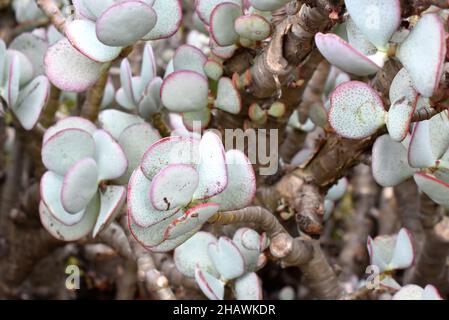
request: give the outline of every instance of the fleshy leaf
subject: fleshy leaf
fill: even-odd
[[[201,50],[197,48],[190,45],[181,45],[176,51],[173,58],[173,63],[174,71],[178,71],[185,70],[193,71],[204,75],[203,67],[207,60],[207,58]]]
[[[341,178],[338,182],[329,189],[327,193],[325,198],[333,201],[337,201],[341,199],[343,197],[347,190],[348,185],[348,181],[347,178]]]
[[[152,8],[152,7],[140,1],[128,1],[116,3],[101,14],[96,23],[96,32],[99,40],[109,46],[127,46],[131,45],[149,33],[155,26],[158,18],[156,13]]]
[[[332,94],[330,99],[331,103],[331,108],[329,112],[329,121],[334,130],[340,135],[346,138],[355,139],[361,139],[369,136],[377,131],[385,122],[385,113],[383,103],[377,92],[368,85],[362,82],[356,81],[352,81],[341,84]]]
[[[426,97],[431,97],[438,87],[442,75],[444,59],[446,55],[445,32],[441,18],[436,14],[424,14],[420,19],[415,27],[407,38],[400,46],[397,52],[397,56],[409,73],[418,92]],[[421,58],[425,55],[425,59]]]
[[[422,121],[416,124],[415,125],[409,148],[409,162],[412,167],[421,168],[431,167],[435,165],[435,161],[443,156],[449,146],[449,120],[447,116],[447,110],[441,113],[436,115],[429,120]]]
[[[262,287],[261,282],[259,278],[256,273],[252,272],[245,275],[237,279],[234,285],[234,289],[235,295],[237,300],[262,300],[263,296],[262,291]]]
[[[396,75],[393,80],[390,87],[389,94],[390,103],[394,103],[395,101],[404,97],[409,101],[414,104],[418,98],[418,94],[416,90],[413,85],[412,79],[411,79],[409,74],[405,68],[402,68]]]
[[[75,49],[66,38],[63,38],[50,47],[49,48],[45,56],[44,62],[46,74],[53,85],[64,91],[81,92],[85,91],[96,82],[102,71],[104,64],[93,61],[82,54]]]
[[[137,116],[116,110],[110,109],[102,111],[99,115],[99,120],[101,127],[110,133],[114,139],[118,139],[124,130],[131,125],[144,123],[144,120]]]
[[[198,266],[195,269],[195,279],[202,292],[211,300],[224,300],[224,283],[213,276],[206,271],[201,270]]]
[[[373,74],[380,70],[380,66],[356,49],[352,47],[345,41],[336,35],[334,34],[329,34],[317,33],[315,36],[315,41],[319,50],[330,63],[346,72],[361,76],[365,76]]]
[[[412,136],[409,147],[408,154],[408,161],[411,167],[418,168],[423,168],[430,167],[434,165],[437,158],[432,151],[431,143],[430,130],[430,120],[426,120],[415,124],[414,130]]]
[[[19,61],[20,67],[14,70],[15,69],[10,69],[10,75],[12,72],[17,74],[14,76],[18,75],[19,79],[19,86],[22,86],[28,83],[33,78],[34,74],[34,67],[28,57],[19,51],[8,49],[7,51],[7,55],[9,56],[13,56],[17,57]],[[15,66],[11,66],[10,64],[10,67],[17,67]]]
[[[237,278],[244,274],[245,270],[245,262],[243,257],[237,246],[233,242],[230,238],[224,237],[220,237],[217,243],[211,243],[208,248],[209,256],[215,267],[223,279],[229,280]]]
[[[169,239],[165,240],[159,244],[154,246],[148,246],[147,249],[152,252],[157,253],[163,253],[168,252],[173,250],[186,241],[199,231],[200,228],[195,229],[190,232],[173,239]]]
[[[88,5],[87,7],[83,0],[72,0],[72,2],[75,8],[75,13],[80,17],[94,21],[96,20],[96,16],[90,11]]]
[[[228,184],[224,191],[210,199],[210,201],[220,204],[220,211],[238,210],[247,206],[252,202],[256,191],[256,178],[251,164],[249,160],[245,155],[245,154],[238,150],[229,150],[226,154],[226,160],[228,175]]]
[[[223,70],[223,66],[219,63],[213,60],[208,60],[204,66],[204,71],[207,76],[211,79],[217,81],[222,77],[224,71]]]
[[[130,231],[132,234],[140,244],[146,247],[154,247],[159,245],[165,241],[165,231],[172,221],[183,216],[184,212],[182,211],[178,211],[171,216],[157,223],[151,225],[147,227],[141,227],[133,220],[133,216],[128,217]],[[149,214],[158,214],[157,213],[146,213]]]
[[[172,239],[178,237],[191,231],[196,229],[201,226],[211,218],[219,209],[219,205],[214,203],[203,203],[205,204],[200,204],[187,210],[183,216],[174,220],[166,230],[164,238],[167,239]]]
[[[211,114],[210,109],[206,108],[198,111],[187,112],[183,113],[182,116],[183,123],[188,130],[192,131],[200,129],[206,129],[209,124],[211,120]]]
[[[89,204],[86,209],[86,211],[81,220],[77,223],[71,226],[64,225],[59,221],[54,218],[50,213],[48,209],[42,201],[39,206],[40,217],[42,224],[49,233],[56,238],[63,241],[75,241],[80,239],[88,235],[92,230],[95,224],[99,209],[99,197],[95,196]]]
[[[122,148],[113,138],[109,133],[104,130],[97,130],[93,135],[96,144],[95,159],[98,165],[98,181],[107,180],[111,180],[117,178],[121,176],[126,172],[128,165],[128,161],[124,152]]]
[[[212,12],[220,3],[227,2],[235,4],[242,6],[242,0],[199,0],[197,1],[196,2],[196,11],[201,20],[207,25],[209,25],[210,20]]]
[[[166,219],[174,216],[179,209],[173,209],[169,211],[159,211],[152,206],[150,199],[148,195],[151,185],[151,181],[147,179],[140,169],[138,167],[131,176],[128,186],[127,202],[128,206],[128,214],[131,228],[135,224],[134,229],[136,229],[135,233],[142,231],[144,233],[147,228],[160,223]],[[170,219],[166,224],[158,229],[160,233],[160,237],[159,241],[163,240],[163,234],[171,221]],[[157,243],[147,243],[144,245],[156,245],[161,242],[155,242]],[[140,236],[135,238],[141,238]]]
[[[136,91],[134,87],[133,86],[133,80],[131,68],[130,64],[128,60],[129,59],[123,59],[120,66],[120,81],[122,86],[123,92],[128,100],[121,100],[123,101],[127,104],[131,104],[133,105],[138,101]]]
[[[183,16],[182,12],[182,8],[180,0],[155,0],[152,7],[157,15],[157,20],[156,24],[152,30],[148,34],[144,36],[143,40],[155,40],[168,38],[175,34],[181,25]]]
[[[395,269],[405,269],[410,267],[413,263],[415,255],[414,250],[413,243],[411,237],[411,235],[407,229],[402,228],[399,232],[396,238],[396,242],[392,258],[390,262],[390,268]]]
[[[71,226],[76,224],[81,221],[85,213],[84,209],[79,212],[74,214],[66,211],[63,207],[61,201],[61,194],[63,182],[63,178],[48,170],[42,177],[40,183],[40,193],[41,199],[47,209],[48,213],[55,219],[61,223],[67,226]]]
[[[20,78],[21,68],[19,54],[12,54],[8,56],[6,66],[7,70],[6,89],[6,99],[5,99],[9,106],[14,106],[17,102],[19,94]]]
[[[260,254],[262,250],[261,237],[257,232],[249,228],[241,228],[236,231],[233,237],[233,242],[238,248],[242,254],[244,258],[246,267],[246,271],[253,272],[257,266],[258,261]]]
[[[89,0],[82,0],[83,3],[85,7],[91,14],[93,16],[96,18],[100,16],[104,11],[114,4],[115,0],[97,0],[93,1]]]
[[[100,192],[100,209],[98,217],[95,225],[93,231],[92,235],[94,238],[113,220],[120,211],[126,199],[126,188],[122,186],[107,186],[105,190]]]
[[[158,132],[154,129],[147,123],[138,123],[140,124],[135,124],[128,127],[123,131],[118,140],[124,152],[128,161],[128,167],[125,175],[119,179],[119,184],[126,184],[128,181],[133,171],[137,168],[142,157],[147,149],[155,142],[161,138]]]
[[[92,135],[97,129],[95,125],[87,119],[80,117],[68,117],[58,121],[56,124],[46,130],[43,139],[43,144],[45,144],[48,139],[57,133],[62,131],[66,129],[79,129],[87,132]]]
[[[429,174],[423,173],[417,173],[414,175],[414,179],[420,190],[426,194],[435,202],[445,207],[449,207],[449,184],[437,179]]]
[[[117,46],[115,47],[108,46],[99,41],[97,37],[94,22],[87,20],[76,20],[67,23],[66,30],[66,35],[71,44],[79,51],[87,57],[97,62],[106,62],[114,60],[120,53],[122,48]]]
[[[157,65],[153,49],[151,45],[152,44],[146,44],[144,48],[142,56],[141,75],[141,82],[143,87],[146,87],[150,82],[152,80],[157,76]]]
[[[383,272],[389,270],[389,264],[391,260],[396,241],[396,235],[383,235],[381,236],[377,236],[374,240],[370,237],[368,237],[368,241],[367,245],[370,258],[370,263],[375,265],[380,268],[379,272]]]
[[[155,175],[161,171],[166,166],[170,164],[183,164],[196,166],[199,162],[199,141],[190,137],[177,137],[166,137],[154,143],[145,153],[142,159],[141,166],[142,171],[148,179],[153,179]]]
[[[253,14],[251,15],[245,15],[238,18],[235,22],[235,30],[241,37],[255,41],[260,41],[265,39],[269,37],[271,33],[271,26],[269,22],[262,16],[257,14]]]
[[[422,296],[422,300],[443,300],[443,299],[440,294],[436,287],[432,285],[427,285],[424,289]]]
[[[48,100],[50,91],[50,85],[48,79],[44,76],[39,76],[34,79],[24,88],[20,91],[16,105],[11,108],[22,126],[27,130],[31,130],[36,124],[39,119],[40,115]]]
[[[396,291],[401,289],[401,287],[397,282],[392,276],[386,275],[385,277],[381,279],[380,284],[380,285],[382,288],[386,288],[388,290],[392,290]]]
[[[227,171],[224,147],[219,137],[214,132],[206,132],[203,136],[199,145],[199,150],[200,158],[197,167],[199,178],[199,182],[198,187],[193,195],[194,199],[207,199],[221,193],[226,188],[228,181]]]
[[[91,135],[87,132],[80,129],[65,129],[58,132],[49,138],[44,144],[42,148],[42,160],[46,168],[60,175],[64,175],[71,166],[76,162],[84,158],[94,156],[95,148],[95,144]]]
[[[399,27],[401,20],[401,8],[399,0],[345,0],[346,7],[351,17],[358,27],[375,46],[380,49],[385,49],[389,40],[393,34]]]
[[[215,277],[219,277],[218,273],[215,269],[208,255],[208,245],[211,243],[216,243],[217,241],[216,237],[210,233],[202,231],[199,231],[187,241],[175,249],[174,254],[174,261],[177,268],[182,274],[193,279],[195,275],[195,267],[198,266],[202,270],[204,270]],[[196,254],[192,254],[193,251]]]
[[[422,298],[423,293],[423,289],[417,285],[412,284],[408,284],[403,287],[393,296],[392,300],[421,300]]]
[[[346,22],[346,28],[348,41],[350,45],[358,50],[365,55],[371,55],[376,53],[377,49],[365,36],[352,19],[349,17]]]
[[[35,75],[44,75],[44,57],[46,52],[48,48],[46,41],[35,35],[31,33],[22,33],[11,42],[9,48],[19,51],[26,55],[31,62],[34,68]],[[0,70],[1,73],[1,67]]]
[[[208,102],[208,82],[205,76],[196,72],[190,71],[176,71],[168,76],[164,81],[161,88],[161,100],[164,106],[171,111],[176,112],[185,112],[201,110],[207,106]]]
[[[231,58],[234,54],[237,48],[238,47],[234,44],[230,46],[222,47],[217,44],[214,42],[212,36],[210,39],[210,43],[209,45],[212,53],[219,58],[225,60]]]
[[[86,158],[81,160],[80,160],[71,166],[64,177],[61,195],[61,201],[62,205],[67,212],[76,213],[84,209],[88,204],[97,192],[98,186],[97,178],[98,176],[98,166],[93,158]]]
[[[407,151],[401,143],[395,141],[388,135],[384,135],[379,137],[374,144],[372,151],[372,170],[375,181],[383,187],[389,187],[394,186],[406,180],[412,176],[415,170],[408,165],[407,155]]]
[[[242,103],[239,91],[235,87],[231,79],[223,77],[219,80],[218,85],[218,91],[216,100],[214,106],[217,108],[233,114],[237,114],[241,111],[242,107]]]
[[[221,46],[228,46],[234,44],[238,40],[239,36],[234,28],[234,24],[236,21],[243,13],[240,5],[234,3],[228,2],[223,2],[216,6],[212,12],[210,16],[210,33],[216,43]]]
[[[152,180],[149,194],[153,207],[158,210],[165,211],[172,209],[181,207],[186,205],[192,201],[192,196],[198,185],[199,179],[198,172],[192,166],[181,164],[173,164],[167,166],[160,171]]]
[[[156,113],[161,111],[162,107],[162,103],[160,97],[160,89],[162,85],[163,81],[160,77],[155,77],[157,78],[152,79],[145,89],[143,95],[142,99],[139,103],[139,113],[142,117],[147,118]]]
[[[388,114],[386,118],[386,125],[389,133],[392,139],[399,142],[403,140],[408,134],[411,123],[412,117],[414,113],[416,104],[410,100],[404,99],[399,99],[394,102],[389,109]]]

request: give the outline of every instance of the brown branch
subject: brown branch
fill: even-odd
[[[413,179],[408,179],[408,180],[394,187],[394,193],[396,200],[397,204],[398,212],[401,218],[402,226],[408,229],[413,234],[415,239],[418,240],[422,233],[422,224],[420,219],[419,206],[419,193],[416,184]]]
[[[281,233],[286,233],[286,231],[275,216],[271,212],[266,209],[262,207],[248,207],[243,209],[234,211],[222,212],[217,213],[216,215],[209,220],[209,223],[224,225],[240,223],[252,223],[256,225],[258,229],[260,229],[267,233],[268,237],[273,237]]]
[[[306,237],[302,238],[294,238],[289,235],[284,228],[271,212],[266,209],[259,207],[249,207],[241,210],[219,213],[209,222],[220,224],[245,223],[252,223],[267,233],[270,238],[270,251],[273,256],[281,261],[282,267],[293,266],[299,267],[303,272],[307,282],[313,291],[316,297],[323,299],[335,299],[342,298],[345,294],[344,290],[341,286],[334,271],[330,266],[321,249],[319,242],[310,239]]]
[[[59,106],[59,101],[61,93],[61,90],[52,85],[51,86],[50,95],[49,100],[47,104],[41,117],[40,122],[44,128],[47,128],[51,126],[54,122],[56,113],[57,113]]]
[[[448,268],[447,261],[449,253],[449,217],[442,217],[440,208],[426,195],[422,194],[420,203],[421,219],[424,230],[424,240],[422,246],[419,251],[414,267],[407,273],[405,281],[408,283],[412,283],[424,286],[428,284],[433,284],[443,292],[449,291],[448,276]]]
[[[104,67],[101,74],[94,85],[89,89],[86,95],[86,98],[81,109],[81,116],[93,122],[97,121],[98,115],[100,110],[105,88],[107,84],[109,74],[109,70],[112,64],[108,62]]]
[[[366,245],[367,238],[370,234],[374,224],[370,218],[371,210],[376,207],[380,194],[381,189],[375,182],[370,171],[370,167],[363,165],[358,165],[354,171],[354,176],[350,183],[353,187],[352,200],[354,204],[354,209],[345,219],[345,232],[343,236],[344,244],[339,256],[339,260],[343,268],[343,272],[348,278],[354,274],[361,276],[365,270],[368,260]]]
[[[134,258],[128,239],[123,229],[116,222],[112,222],[106,229],[99,233],[98,238],[101,242],[107,245],[112,248],[115,252],[124,258],[133,260]]]
[[[50,20],[52,24],[56,27],[57,30],[63,34],[65,34],[66,20],[62,14],[60,10],[53,0],[36,0],[36,1],[38,5],[45,14]]]
[[[140,281],[144,282],[148,291],[156,294],[160,300],[176,300],[176,297],[171,289],[167,277],[157,270],[154,260],[150,252],[149,252],[136,242],[133,237],[129,237],[130,244],[135,256],[137,262],[138,278]]]
[[[329,73],[330,69],[330,64],[327,60],[323,60],[319,65],[309,82],[304,92],[302,99],[302,103],[298,107],[298,112],[300,116],[300,121],[303,122],[308,118],[309,111],[312,105],[317,104],[324,104],[322,98]]]

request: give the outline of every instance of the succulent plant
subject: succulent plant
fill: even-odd
[[[373,239],[369,236],[368,241],[368,250],[371,262],[372,265],[376,265],[381,273],[383,272],[409,268],[413,263],[415,254],[411,235],[407,229],[402,228],[397,235],[386,235],[378,236]]]
[[[210,233],[200,231],[184,243],[175,249],[174,257],[176,266],[181,273],[188,277],[194,278],[202,291],[210,300],[223,300],[225,292],[225,285],[231,285],[236,299],[241,300],[258,300],[262,299],[262,294],[261,281],[255,272],[261,267],[259,264],[259,257],[269,245],[268,239],[265,234],[260,235],[254,230],[247,228],[241,228],[235,232],[233,239],[228,238],[223,236],[218,239]],[[192,255],[193,250],[196,254]]]
[[[391,49],[394,45],[389,42],[401,23],[401,9],[399,0],[379,0],[373,1],[345,0],[346,7],[349,13],[350,17],[346,25],[347,36],[349,43],[335,34],[330,33],[326,34],[319,33],[314,37],[318,48],[328,61],[344,71],[360,76],[364,76],[373,74],[380,70],[388,59],[392,56]],[[430,97],[438,87],[443,69],[443,63],[446,51],[445,38],[445,32],[442,20],[437,14],[429,13],[423,15],[410,33],[397,47],[395,55],[401,62],[410,75],[414,85],[419,93],[425,97]],[[421,59],[423,52],[432,52],[425,60]],[[366,19],[367,14],[371,17]]]
[[[141,71],[140,76],[133,77],[130,65],[128,59],[123,59],[120,68],[120,73],[121,87],[116,93],[116,100],[123,108],[131,110],[137,110],[142,117],[148,119],[152,115],[161,111],[162,109],[162,105],[160,95],[160,91],[162,83],[162,79],[157,76],[157,67],[153,51],[151,44],[147,44],[143,49]]]
[[[392,300],[443,300],[443,299],[437,289],[432,285],[427,285],[424,289],[414,284],[410,284],[403,287],[393,296]]]
[[[184,125],[190,130],[192,130],[195,122],[200,124],[201,129],[206,128],[209,124],[211,117],[210,103],[211,105],[210,89],[208,78],[217,85],[216,94],[213,103],[213,107],[220,109],[233,114],[238,114],[242,108],[242,104],[239,92],[232,80],[226,77],[221,77],[222,71],[222,66],[216,61],[208,60],[202,51],[190,45],[182,45],[177,49],[172,60],[173,70],[167,73],[162,83],[160,91],[160,98],[163,106],[172,112],[182,113]]]
[[[15,39],[7,50],[4,40],[0,40],[0,96],[23,127],[27,130],[31,130],[37,123],[41,113],[47,102],[49,97],[50,85],[46,76],[42,75],[42,56],[46,49],[45,43],[38,37],[30,33],[24,33]]]
[[[401,142],[394,141],[389,135],[382,136],[377,139],[373,147],[372,169],[375,180],[382,186],[395,186],[413,176],[420,190],[425,193],[432,199],[439,204],[448,207],[449,203],[447,199],[449,178],[447,173],[448,169],[447,160],[449,156],[448,150],[449,144],[449,140],[447,132],[449,132],[449,121],[446,110],[428,120],[422,121],[415,124],[412,135],[407,135],[405,139]]]
[[[40,183],[41,202],[40,207],[40,215],[43,226],[55,237],[65,241],[75,241],[91,233],[93,238],[110,223],[120,211],[125,201],[126,189],[122,186],[108,184],[109,181],[121,177],[126,171],[128,163],[125,153],[120,146],[109,133],[101,129],[97,129],[95,125],[86,119],[75,117],[68,117],[58,122],[47,130],[43,138],[42,157],[42,162],[48,170],[43,176]]]
[[[65,31],[66,38],[61,39],[50,47],[45,57],[46,72],[51,82],[57,87],[65,91],[81,92],[86,90],[93,85],[110,62],[117,58],[124,47],[129,46],[141,39],[148,40],[155,40],[170,37],[178,30],[182,17],[181,3],[177,0],[120,1],[108,0],[89,1],[79,0],[74,2],[76,19],[68,22]]]
[[[190,137],[183,137],[175,136],[161,139],[152,145],[145,153],[138,167],[133,173],[128,186],[128,217],[130,230],[134,236],[143,246],[152,251],[170,251],[185,241],[198,231],[202,225],[218,212],[243,208],[251,202],[255,192],[255,177],[251,164],[244,154],[237,150],[231,150],[225,153],[221,142],[218,136],[212,132],[206,132],[200,140]]]

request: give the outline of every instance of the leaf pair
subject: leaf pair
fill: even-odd
[[[205,232],[199,232],[175,250],[174,257],[176,266],[180,272],[187,276],[195,279],[203,293],[211,300],[224,300],[225,284],[231,281],[235,296],[239,300],[257,300],[262,299],[262,290],[260,280],[254,271],[261,268],[258,264],[260,255],[268,247],[268,239],[265,234],[260,235],[254,230],[247,228],[242,228],[236,231],[232,240],[226,237],[221,237],[217,239],[212,234]]]
[[[210,15],[210,19],[207,23],[209,26],[210,34],[216,44],[222,47],[230,46],[236,43],[241,39],[252,42],[257,41],[261,41],[267,38],[271,35],[271,26],[269,22],[266,18],[258,14],[244,14],[243,8],[239,4],[223,1],[215,6]],[[202,7],[198,6],[197,10]]]
[[[385,235],[379,236],[374,239],[370,237],[368,239],[368,248],[371,264],[376,265],[381,273],[383,272],[409,268],[413,263],[415,255],[413,244],[410,233],[404,228],[400,230],[398,234],[393,236]]]
[[[183,45],[177,49],[172,61],[173,70],[167,74],[162,84],[160,92],[162,104],[170,111],[180,113],[182,113],[185,126],[191,131],[196,123],[199,123],[202,130],[210,123],[211,115],[209,108],[209,83],[206,75],[210,75],[212,80],[218,81],[217,88],[217,95],[214,103],[214,107],[234,114],[238,114],[242,107],[241,98],[239,92],[231,79],[222,76],[222,67],[215,61],[208,60],[201,50],[189,45]]]
[[[59,121],[56,125],[48,129],[43,138],[42,161],[48,170],[42,178],[40,186],[42,203],[41,208],[41,220],[50,233],[63,240],[71,241],[86,235],[88,225],[92,227],[94,236],[112,220],[120,209],[125,199],[125,188],[120,186],[113,186],[99,187],[100,183],[120,177],[125,173],[128,163],[125,155],[122,149],[114,139],[104,130],[98,130],[90,121],[76,117],[70,117]]]
[[[225,154],[220,139],[213,132],[206,132],[200,141],[190,137],[171,137],[162,139],[153,144],[146,152],[142,159],[140,167],[135,170],[130,180],[128,194],[129,222],[131,231],[138,241],[151,250],[156,251],[164,251],[171,250],[186,240],[201,228],[204,223],[219,210],[228,210],[239,209],[248,205],[251,201],[255,192],[254,173],[248,160],[241,151],[231,150]]]
[[[46,43],[39,38],[29,33],[30,34],[24,34],[13,41],[10,48],[6,49],[5,43],[0,39],[0,94],[25,130],[30,130],[36,125],[41,113],[49,98],[50,85],[48,80],[45,76],[41,75],[42,57],[42,51],[46,49]]]
[[[401,10],[399,1],[382,0],[372,1],[346,0],[345,3],[352,20],[347,23],[347,35],[349,43],[334,34],[325,34],[319,33],[314,37],[318,48],[328,61],[345,71],[360,76],[370,75],[378,72],[387,59],[388,42],[401,23]],[[408,71],[418,92],[425,97],[431,97],[438,86],[442,73],[446,49],[445,42],[445,32],[442,20],[437,14],[424,14],[410,33],[398,47],[396,56]],[[426,59],[421,58],[426,55]]]
[[[182,17],[181,5],[178,0],[135,1],[131,0],[125,1],[103,0],[91,1],[79,0],[74,2],[77,16],[81,18],[67,23],[66,30],[66,36],[50,47],[45,57],[45,68],[50,81],[61,90],[77,92],[83,92],[95,83],[104,68],[112,61],[117,58],[124,47],[129,46],[141,39],[148,40],[160,39],[172,36],[179,28]],[[142,93],[146,87],[147,81],[141,89]],[[133,96],[131,101],[137,98]]]

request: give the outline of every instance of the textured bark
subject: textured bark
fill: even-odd
[[[360,165],[355,168],[353,178],[350,183],[353,187],[353,195],[354,211],[345,219],[346,231],[343,237],[344,241],[344,245],[339,257],[345,275],[348,276],[355,274],[361,276],[365,272],[365,268],[368,264],[369,260],[366,248],[366,242],[368,237],[371,233],[373,228],[373,223],[370,217],[371,210],[378,206],[378,202],[381,190],[372,177],[369,166]]]

